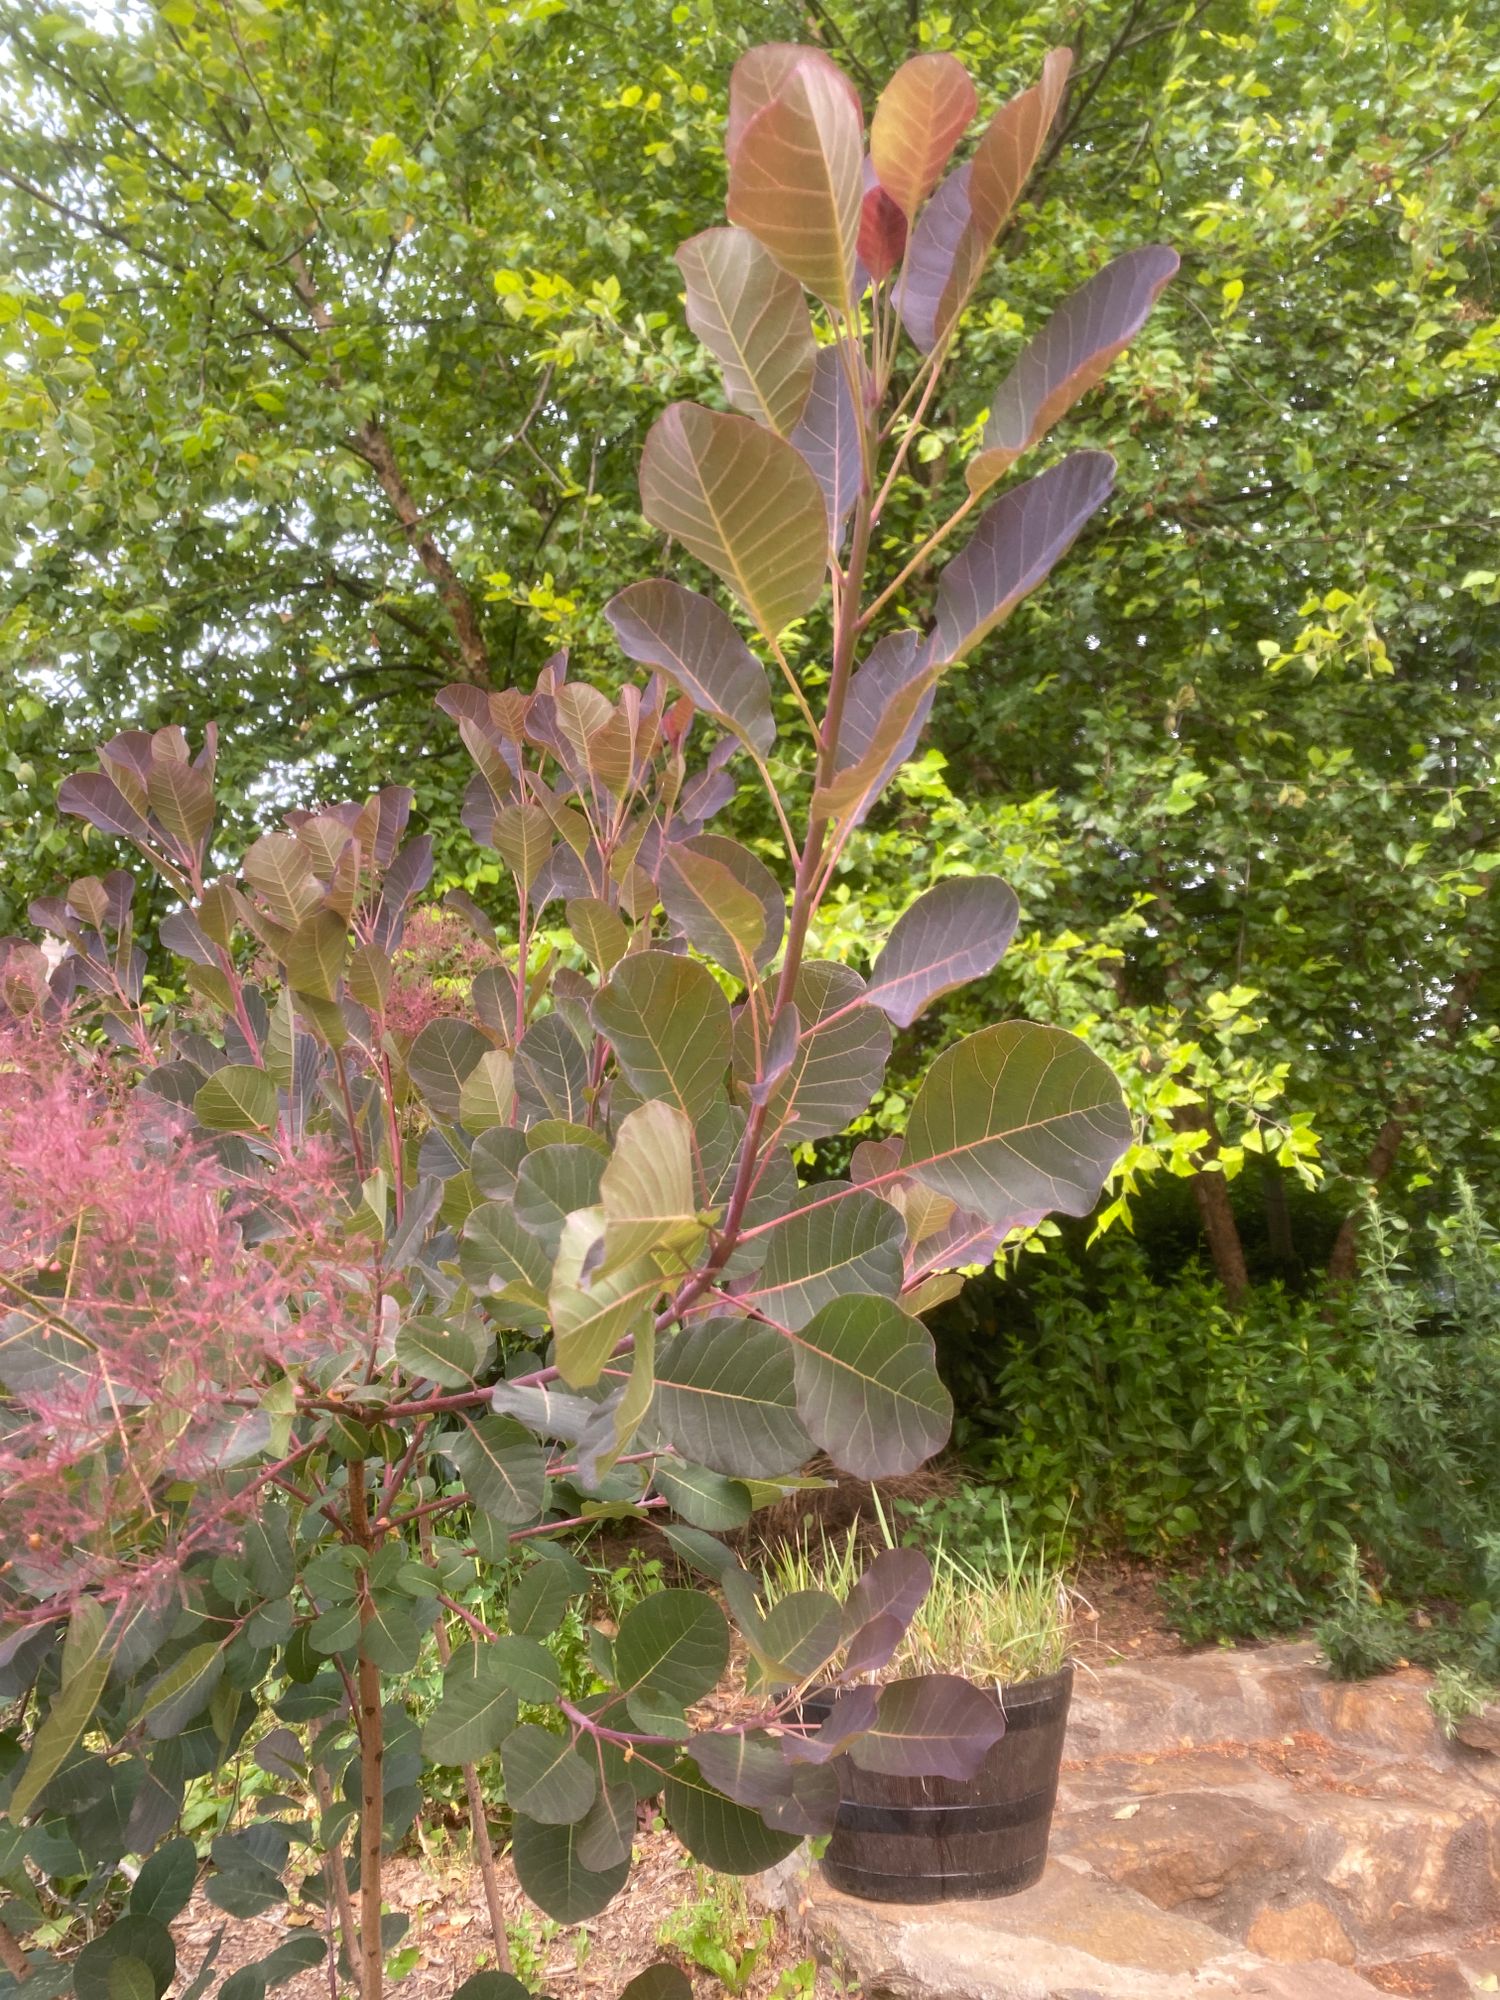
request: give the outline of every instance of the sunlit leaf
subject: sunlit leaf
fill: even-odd
[[[978,141],[970,164],[969,199],[975,224],[987,250],[993,243],[1028,180],[1061,103],[1071,70],[1072,56],[1068,49],[1055,49],[1046,56],[1040,81],[999,108]]]
[[[619,1124],[614,1151],[600,1176],[599,1197],[606,1218],[604,1275],[650,1250],[663,1249],[683,1256],[703,1234],[697,1216],[692,1166],[693,1126],[682,1111],[661,1101],[649,1101],[628,1114]]]
[[[978,95],[966,68],[953,54],[932,51],[908,59],[896,71],[881,94],[870,126],[870,157],[880,184],[911,219],[936,185],[954,149],[975,115]]]
[[[196,1092],[193,1099],[194,1113],[200,1123],[213,1130],[231,1132],[266,1131],[276,1123],[278,1106],[275,1084],[266,1070],[243,1064],[227,1064],[216,1071]]]
[[[857,117],[861,114],[858,94],[850,80],[824,50],[813,45],[773,42],[757,44],[741,55],[732,68],[729,85],[729,104],[725,135],[725,154],[732,161],[751,119],[774,98],[794,69],[805,63],[824,66],[831,81],[846,92]]]
[[[652,428],[641,456],[640,485],[643,511],[650,523],[678,540],[733,588],[767,638],[773,639],[793,619],[810,610],[822,592],[826,557],[825,508],[820,488],[804,458],[789,442],[746,417],[710,410],[693,403],[675,403],[667,409]]]
[[[729,1002],[713,977],[702,964],[660,952],[642,952],[625,958],[595,1000],[594,1013],[598,1028],[612,1044],[624,1073],[641,1096],[672,1103],[694,1122],[723,1099],[731,1045]]]
[[[798,282],[780,267],[763,244],[745,230],[731,227],[710,229],[686,241],[675,254],[685,281],[687,322],[720,363],[728,399],[733,406],[785,436],[797,425],[807,401],[817,353],[805,297]]]
[[[727,209],[730,219],[756,236],[785,270],[838,311],[852,311],[862,188],[863,152],[860,112],[845,83],[824,62],[804,61],[795,63],[780,80],[773,94],[737,136],[731,157]]]

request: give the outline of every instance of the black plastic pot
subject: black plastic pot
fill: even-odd
[[[836,1824],[821,1865],[832,1886],[857,1897],[880,1902],[923,1903],[954,1899],[1009,1896],[1034,1884],[1043,1873],[1057,1789],[1074,1672],[1070,1664],[1052,1675],[1006,1687],[995,1695],[1006,1718],[1006,1731],[972,1781],[890,1777],[859,1770],[847,1756],[838,1760],[842,1796]]]

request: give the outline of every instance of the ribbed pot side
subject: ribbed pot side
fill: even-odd
[[[878,1902],[920,1903],[1015,1894],[1037,1882],[1044,1870],[1074,1676],[1071,1662],[1052,1675],[1002,1688],[993,1695],[1005,1715],[1006,1730],[972,1780],[892,1777],[860,1770],[848,1757],[839,1758],[842,1804],[821,1865],[829,1881],[842,1892]]]

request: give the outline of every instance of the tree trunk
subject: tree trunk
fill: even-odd
[[[1248,1272],[1241,1239],[1230,1199],[1226,1177],[1222,1171],[1197,1171],[1192,1177],[1192,1192],[1211,1255],[1215,1271],[1231,1307],[1241,1305],[1249,1286]]]

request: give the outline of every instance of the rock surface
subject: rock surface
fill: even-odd
[[[1500,1761],[1483,1749],[1447,1740],[1427,1704],[1428,1676],[1409,1670],[1363,1685],[1331,1682],[1310,1646],[1282,1646],[1117,1666],[1077,1687],[1047,1875],[1021,1896],[932,1906],[875,1905],[840,1895],[797,1855],[761,1883],[819,1954],[856,1976],[866,2000],[1362,2000],[1386,1994],[1453,2000],[1495,1991],[1500,1958]]]

